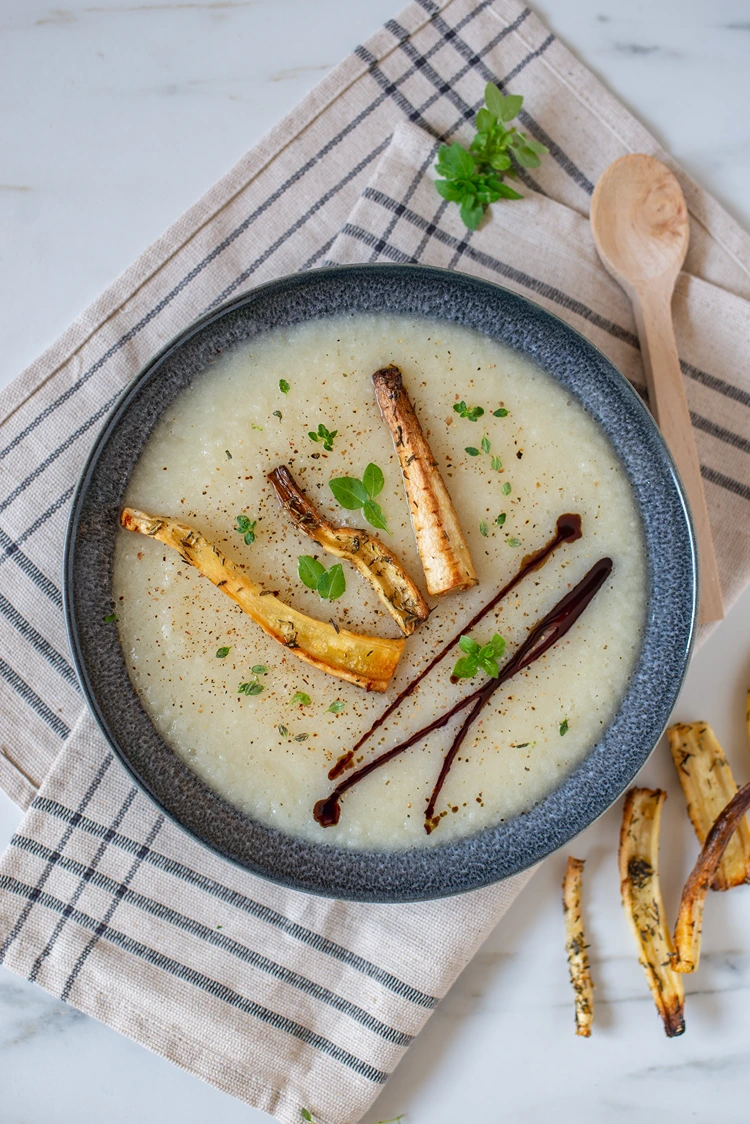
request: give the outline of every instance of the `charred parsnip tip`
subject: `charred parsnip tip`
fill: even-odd
[[[704,905],[708,890],[713,881],[727,845],[750,807],[750,782],[739,790],[717,818],[708,834],[698,859],[683,889],[674,939],[673,964],[678,973],[690,973],[695,971],[699,963]]]
[[[455,509],[404,386],[400,369],[394,365],[375,371],[373,381],[379,406],[393,438],[403,474],[418,550],[422,562],[429,594],[436,596],[472,587],[478,580]]]
[[[671,966],[673,947],[664,918],[664,910],[658,875],[658,852],[661,811],[666,795],[665,791],[634,788],[626,794],[619,844],[619,867],[623,905],[639,951],[639,958],[668,1038],[684,1034],[684,988],[682,978]]]
[[[687,810],[700,844],[704,843],[713,824],[737,791],[737,786],[721,746],[708,723],[696,722],[672,726],[667,733],[670,748],[687,804]],[[726,848],[713,883],[713,890],[726,890],[750,880],[750,825],[745,817],[741,822]]]
[[[563,893],[563,907],[565,923],[566,949],[571,983],[575,994],[575,1016],[576,1036],[590,1037],[594,1014],[593,982],[591,978],[581,908],[582,876],[585,862],[569,855],[562,887]]]
[[[278,598],[247,577],[197,530],[168,517],[154,517],[126,507],[120,516],[123,528],[154,538],[178,551],[185,562],[193,566],[236,603],[262,629],[300,659],[324,671],[370,690],[381,692],[385,691],[398,663],[405,641],[384,639],[353,633],[307,616],[286,605]]]
[[[289,515],[297,528],[334,556],[348,560],[371,582],[379,598],[405,635],[411,635],[419,623],[427,619],[430,611],[418,588],[406,572],[392,551],[376,537],[361,529],[332,525],[319,514],[298,486],[288,466],[282,465],[273,470],[268,477],[282,506]]]

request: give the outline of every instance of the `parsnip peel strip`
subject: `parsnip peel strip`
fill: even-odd
[[[199,532],[188,525],[167,517],[155,517],[126,507],[121,514],[121,524],[125,529],[149,536],[178,551],[185,562],[193,566],[239,606],[256,624],[298,658],[330,674],[376,692],[385,691],[398,663],[405,641],[385,639],[355,633],[312,618],[292,608],[251,580],[228,558]]]
[[[430,595],[441,596],[452,591],[467,589],[477,584],[478,579],[457,514],[432,452],[404,386],[400,369],[392,365],[376,371],[372,377],[378,403],[385,421],[391,433],[400,463],[418,549]]]
[[[626,793],[618,855],[623,906],[639,951],[639,958],[667,1036],[674,1037],[684,1033],[684,987],[682,978],[671,966],[673,949],[669,931],[666,925],[658,872],[658,854],[661,811],[666,795],[665,791],[635,788]]]
[[[737,786],[723,751],[710,726],[705,721],[673,725],[668,731],[668,742],[686,800],[688,813],[699,842],[703,844],[715,820],[737,792]],[[750,881],[750,825],[745,817],[727,845],[713,884],[714,889],[723,891]]]
[[[333,525],[322,517],[298,486],[288,466],[282,464],[267,475],[282,506],[297,528],[328,552],[353,564],[373,586],[380,600],[399,626],[404,635],[411,635],[419,623],[427,619],[430,610],[416,585],[391,550],[377,537],[362,529]]]
[[[590,1037],[594,1014],[594,996],[581,909],[583,861],[569,855],[563,882],[563,907],[565,924],[566,948],[570,978],[575,997],[575,1018],[576,1036]]]
[[[717,818],[707,836],[698,859],[684,886],[674,938],[673,964],[679,973],[692,973],[697,969],[700,956],[703,916],[706,896],[728,843],[750,807],[750,782],[739,790]]]

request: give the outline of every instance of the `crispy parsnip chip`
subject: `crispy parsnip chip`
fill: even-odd
[[[401,466],[418,549],[425,575],[428,593],[434,596],[441,596],[452,591],[467,589],[477,584],[478,580],[454,506],[408,395],[403,386],[402,373],[398,367],[392,365],[376,371],[372,377],[378,403],[385,421],[391,433]]]
[[[671,939],[664,918],[664,910],[658,875],[658,852],[661,809],[667,794],[662,790],[633,788],[627,793],[623,813],[618,855],[623,905],[639,951],[639,958],[668,1038],[684,1034],[684,988],[682,978],[671,966],[673,951]]]
[[[384,606],[396,621],[404,635],[412,635],[417,625],[429,617],[429,608],[419,590],[390,549],[375,536],[364,530],[345,526],[334,526],[320,515],[298,486],[288,466],[281,465],[268,474],[268,479],[274,488],[278,498],[297,528],[334,556],[350,561],[371,583]]]
[[[710,726],[704,722],[676,724],[667,730],[669,745],[686,800],[688,813],[698,839],[702,846],[716,819],[737,792],[737,786],[723,751]],[[750,825],[745,817],[741,822],[727,846],[713,882],[713,890],[726,890],[750,880]]]
[[[563,893],[563,907],[565,923],[566,948],[570,978],[575,997],[575,1018],[576,1036],[590,1037],[594,1014],[593,984],[591,977],[582,917],[581,900],[582,876],[585,862],[569,855],[562,887]]]
[[[195,529],[169,517],[154,517],[126,507],[121,514],[121,525],[126,529],[147,535],[177,550],[185,562],[194,566],[225,594],[235,601],[246,614],[268,634],[300,659],[324,671],[370,690],[384,692],[394,672],[405,642],[357,634],[310,617],[292,608],[251,580],[217,548]]]
[[[683,889],[674,939],[673,965],[679,973],[695,972],[699,963],[704,905],[707,893],[716,873],[728,843],[750,807],[750,782],[739,790],[717,818],[708,834],[698,859]]]

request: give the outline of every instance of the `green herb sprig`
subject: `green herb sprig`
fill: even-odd
[[[311,705],[311,699],[310,695],[302,691],[297,691],[293,696],[289,705],[295,706],[293,705],[307,706]]]
[[[370,463],[366,468],[361,480],[351,477],[335,478],[329,481],[329,486],[338,503],[348,510],[362,509],[364,517],[369,524],[377,529],[382,529],[390,533],[382,508],[375,501],[375,497],[382,491],[385,482],[383,472],[377,465]]]
[[[485,87],[485,105],[477,114],[475,135],[468,150],[458,142],[440,147],[435,169],[442,178],[435,182],[436,189],[443,198],[459,205],[462,221],[469,230],[477,229],[489,204],[501,199],[521,199],[522,195],[503,182],[504,178],[517,176],[516,164],[528,169],[540,166],[540,158],[549,149],[508,123],[518,116],[523,103],[523,97],[519,95],[504,96],[492,82]]]
[[[476,421],[485,414],[485,410],[481,406],[469,407],[462,401],[454,404],[453,409],[461,418],[465,418],[471,421]]]
[[[466,654],[456,662],[452,673],[454,678],[473,678],[481,668],[490,676],[496,679],[499,675],[499,661],[505,652],[506,644],[504,638],[495,633],[489,643],[483,646],[467,635],[460,636],[459,645],[460,649]]]
[[[560,736],[564,736],[568,732],[569,728],[569,723],[567,717],[565,717],[559,726],[559,732]]]
[[[290,385],[288,381],[284,379],[279,379],[279,389],[284,395],[288,395],[290,389]]]
[[[341,700],[336,700],[331,703],[326,712],[327,713],[340,714],[345,708],[345,702]]]
[[[236,532],[242,535],[245,543],[249,545],[255,542],[256,537],[255,528],[257,524],[257,520],[251,521],[247,515],[240,515],[236,517],[236,524],[235,528]]]
[[[243,694],[249,696],[259,695],[264,689],[264,685],[259,682],[256,677],[251,680],[251,681],[240,683],[237,689],[238,694]]]
[[[311,556],[300,556],[298,560],[298,574],[304,585],[308,588],[316,591],[322,599],[333,601],[342,596],[346,589],[346,584],[342,565],[336,562],[328,571],[318,560]]]
[[[309,431],[308,436],[314,442],[321,442],[325,450],[330,452],[333,448],[333,442],[337,434],[338,430],[329,431],[323,423],[319,423],[317,432]]]

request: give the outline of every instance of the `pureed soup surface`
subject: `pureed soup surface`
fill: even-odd
[[[433,846],[521,813],[547,794],[584,758],[618,708],[639,649],[645,601],[645,561],[641,522],[623,469],[603,433],[567,391],[528,359],[469,329],[421,319],[361,315],[321,320],[265,336],[222,356],[172,403],[148,441],[127,489],[126,505],[192,524],[257,581],[296,609],[351,630],[396,638],[401,633],[364,577],[343,561],[347,589],[338,601],[325,601],[301,583],[297,570],[300,555],[315,555],[327,568],[338,561],[293,527],[265,475],[284,462],[321,513],[335,523],[366,527],[362,512],[340,508],[327,484],[332,477],[361,476],[370,461],[383,468],[386,486],[378,497],[392,535],[376,530],[424,591],[425,587],[394,443],[376,404],[370,375],[385,364],[397,363],[458,512],[479,578],[478,587],[431,602],[434,611],[408,640],[387,693],[369,693],[302,662],[265,633],[173,550],[141,534],[119,531],[113,572],[118,624],[129,672],[151,718],[167,742],[211,787],[252,816],[297,836],[350,848],[387,849]],[[612,575],[565,637],[538,661],[496,691],[470,730],[437,802],[440,825],[427,835],[423,813],[460,718],[374,772],[343,795],[339,825],[323,828],[313,819],[312,806],[334,788],[327,772],[424,665],[520,568],[523,557],[551,540],[559,515],[570,512],[582,516],[582,538],[559,547],[541,569],[531,573],[471,634],[483,645],[499,632],[510,657],[533,627],[604,554],[615,562]],[[454,648],[362,749],[357,766],[398,742],[487,681],[485,673],[453,685],[449,678],[460,651]],[[307,436],[321,424],[337,432],[331,453]],[[477,421],[460,417],[453,407],[460,400],[486,411]],[[261,694],[238,694],[260,664]],[[256,523],[250,545],[236,529],[239,514]],[[292,701],[298,691],[310,696],[309,706]]]

